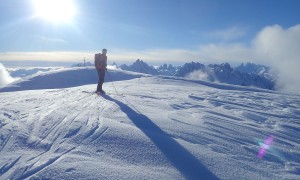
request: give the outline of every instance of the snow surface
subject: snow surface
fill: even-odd
[[[160,76],[156,77],[116,70],[110,70],[109,74],[118,92],[116,93],[112,83],[107,79],[104,88],[108,94],[101,96],[97,96],[92,92],[96,89],[97,76],[92,68],[72,68],[37,75],[16,82],[0,90],[0,168],[0,179],[300,179],[300,96],[253,88],[177,78]],[[275,140],[262,159],[257,157],[262,142],[271,134]]]

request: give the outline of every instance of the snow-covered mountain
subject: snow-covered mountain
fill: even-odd
[[[265,77],[266,79],[270,79],[270,80],[274,81],[278,78],[278,74],[277,76],[274,72],[273,73],[271,68],[266,66],[252,63],[245,63],[247,64],[242,63],[242,64],[234,68],[235,71],[239,71],[245,73],[257,75]]]
[[[242,64],[234,68],[234,70],[246,73],[253,74],[261,75],[267,73],[269,73],[270,69],[269,67],[265,66],[252,63],[245,63],[247,64],[242,63]]]
[[[192,62],[190,63],[186,63],[180,68],[179,69],[176,73],[175,76],[180,77],[185,77],[189,75],[189,74],[193,72],[198,71],[206,72],[206,68],[205,65],[202,64],[197,62]]]
[[[164,64],[158,68],[155,68],[140,60],[138,60],[130,66],[124,65],[120,66],[121,69],[130,71],[143,73],[155,75],[164,75],[182,77],[186,77],[194,79],[210,81],[215,82],[220,82],[230,84],[246,86],[253,86],[270,90],[274,90],[275,84],[275,78],[271,78],[269,74],[269,69],[265,68],[262,66],[252,64],[242,65],[236,68],[232,68],[229,63],[224,63],[219,65],[215,64],[206,66],[198,62],[185,63],[182,67],[174,67],[171,65]]]
[[[117,70],[108,70],[114,85],[108,79],[104,85],[107,95],[97,96],[93,93],[98,77],[92,68],[67,68],[62,70],[49,72],[14,82],[0,92],[0,179],[247,179],[300,179],[300,141],[299,137],[300,127],[300,96],[261,89],[167,76],[152,76]]]
[[[139,60],[136,60],[133,64],[128,66],[125,64],[120,66],[119,68],[121,68],[123,70],[131,71],[136,72],[148,74],[154,75],[158,75],[158,71],[152,66],[150,66],[146,63],[141,60],[137,59]]]
[[[214,77],[216,77],[217,81],[224,83],[239,85],[246,86],[253,86],[271,90],[274,90],[275,86],[275,82],[271,79],[269,79],[261,75],[260,75],[253,73],[246,73],[234,70],[228,63],[223,63],[225,64],[217,65],[209,65],[208,67],[212,69]]]
[[[171,76],[175,75],[175,74],[178,70],[180,67],[176,67],[170,64],[169,65],[165,64],[162,65],[157,68],[157,70],[159,75],[164,75]]]
[[[154,75],[163,75],[172,76],[177,72],[180,67],[176,67],[170,64],[169,65],[165,64],[162,65],[158,67],[154,67],[149,65],[145,62],[143,60],[137,59],[133,64],[128,66],[129,65],[124,64],[119,67],[120,69],[129,71],[142,73]]]

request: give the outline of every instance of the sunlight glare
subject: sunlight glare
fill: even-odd
[[[74,6],[73,0],[34,0],[34,4],[36,13],[36,17],[38,17],[48,21],[55,22],[67,22],[71,21],[75,14],[76,9],[75,8],[75,4]]]

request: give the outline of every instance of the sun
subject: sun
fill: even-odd
[[[75,15],[76,10],[75,7],[73,0],[33,0],[33,2],[35,9],[36,13],[36,17],[43,19],[47,21],[56,22],[68,22],[72,20]]]

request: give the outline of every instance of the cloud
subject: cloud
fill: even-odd
[[[242,37],[246,35],[247,31],[246,28],[238,26],[234,26],[223,30],[218,30],[207,33],[206,36],[208,36],[212,38],[220,39],[226,41],[237,39]]]
[[[188,78],[200,80],[207,81],[211,80],[209,79],[209,75],[205,72],[204,72],[201,70],[196,70],[198,71],[194,71],[190,73],[186,76]]]
[[[275,69],[279,72],[278,87],[283,89],[287,91],[296,92],[298,93],[300,90],[300,78],[299,74],[300,62],[300,25],[298,25],[285,29],[278,25],[273,26],[265,27],[257,36],[254,40],[254,50],[258,57],[269,63]]]
[[[50,43],[58,43],[67,44],[67,41],[64,40],[59,38],[52,38],[41,36],[37,36],[37,38],[43,41]]]
[[[3,87],[12,82],[16,80],[17,79],[12,78],[9,74],[5,67],[0,63],[0,87]]]

